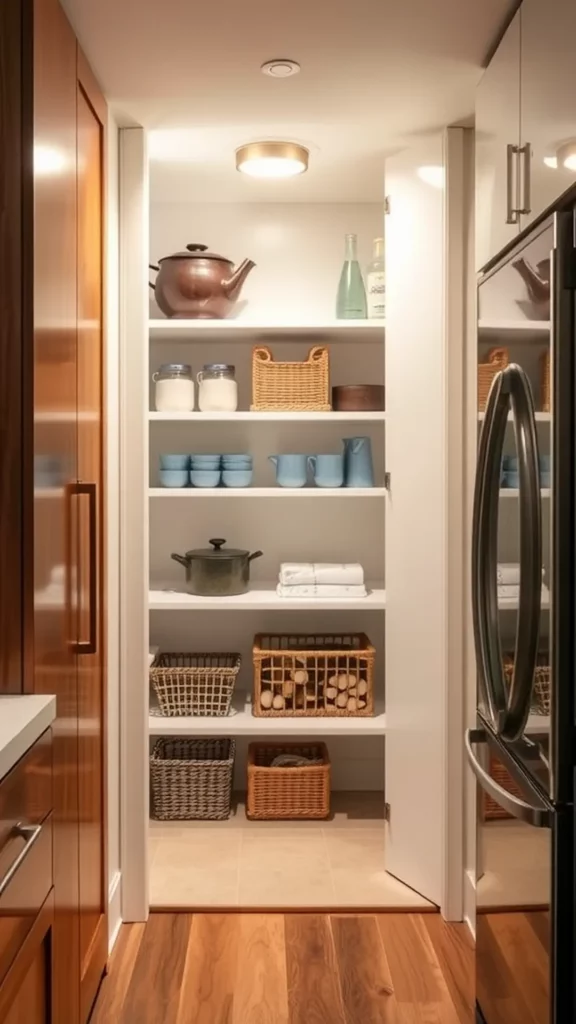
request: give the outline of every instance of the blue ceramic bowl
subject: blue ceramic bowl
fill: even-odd
[[[182,488],[188,486],[189,478],[189,474],[188,470],[179,470],[172,469],[168,470],[159,470],[159,479],[161,487],[170,488]]]
[[[506,488],[519,489],[519,473],[516,471],[508,471],[503,474],[503,486]]]
[[[518,472],[518,456],[504,455],[502,459],[502,467],[505,472],[509,471]]]
[[[225,453],[222,457],[224,461],[233,462],[240,462],[240,463],[252,461],[252,455],[249,453]]]
[[[162,470],[188,470],[190,459],[189,455],[185,454],[162,454],[159,456],[160,468]]]
[[[551,473],[548,471],[541,471],[540,476],[540,486],[543,488],[551,488]]]
[[[189,457],[192,463],[199,464],[209,462],[217,462],[219,465],[222,458],[221,454],[215,453],[208,453],[196,454],[192,453]]]
[[[551,469],[551,455],[541,455],[539,458],[539,462],[540,472],[542,473],[546,472],[550,473]]]
[[[202,470],[194,469],[190,471],[190,482],[194,487],[203,488],[213,488],[218,486],[220,482],[221,474],[220,470]]]
[[[207,461],[198,463],[193,459],[191,465],[191,470],[206,471],[219,471],[221,467],[220,462],[216,460]]]
[[[252,462],[246,463],[229,463],[224,460],[222,465],[225,470],[236,471],[251,471],[253,467]]]
[[[224,469],[222,476],[222,481],[225,487],[236,488],[243,488],[251,486],[253,477],[252,469],[232,470]]]

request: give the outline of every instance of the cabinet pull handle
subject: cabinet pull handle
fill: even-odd
[[[18,823],[13,828],[11,834],[13,838],[24,838],[26,841],[25,845],[18,856],[0,881],[0,897],[3,895],[39,837],[42,830],[42,825],[31,826]]]
[[[71,492],[76,495],[86,495],[89,499],[89,632],[89,640],[81,640],[73,644],[73,651],[78,655],[84,655],[95,654],[97,650],[98,632],[97,604],[98,598],[98,588],[97,513],[97,492],[95,483],[76,483],[71,485]]]
[[[522,156],[522,208],[518,211],[520,214],[527,215],[531,213],[531,161],[532,151],[531,144],[527,141],[518,151]]]
[[[517,191],[517,165],[516,158],[519,151],[519,147],[513,144],[508,144],[506,154],[506,223],[510,225],[515,225],[519,223],[518,218],[518,210],[514,207],[515,198]]]

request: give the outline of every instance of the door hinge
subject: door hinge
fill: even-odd
[[[390,822],[391,814],[391,809],[390,805],[387,801],[385,804],[385,813],[384,817],[387,822]]]
[[[384,205],[385,207],[385,214],[387,215],[391,213],[391,200],[390,196],[386,196]]]
[[[384,485],[386,490],[389,491],[391,490],[391,473],[389,472],[385,472],[384,479]]]

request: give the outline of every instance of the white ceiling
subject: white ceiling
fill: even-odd
[[[366,0],[211,0],[62,0],[107,98],[124,124],[141,124],[151,129],[178,130],[178,134],[159,137],[165,155],[176,152],[178,160],[155,161],[152,170],[152,195],[163,200],[213,200],[381,201],[383,155],[404,145],[411,135],[462,121],[473,113],[474,91],[484,58],[515,0]],[[311,146],[310,171],[297,180],[259,183],[247,180],[234,170],[234,147],[253,138],[291,138]],[[281,56],[300,62],[303,71],[292,79],[274,80],[259,73],[262,62]]]

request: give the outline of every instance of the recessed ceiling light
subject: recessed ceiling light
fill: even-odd
[[[309,151],[305,147],[293,142],[271,141],[253,142],[236,149],[236,170],[253,177],[264,178],[285,178],[298,175],[306,171],[308,167]]]
[[[444,187],[445,175],[443,166],[439,165],[425,165],[418,167],[417,172],[419,178],[427,184],[440,189]]]
[[[576,140],[571,140],[558,148],[557,155],[558,164],[571,171],[576,171]]]
[[[548,167],[552,169],[557,169],[558,163],[557,157],[553,156],[548,156],[543,158],[543,163]]]
[[[286,78],[298,74],[301,70],[300,66],[297,62],[287,59],[276,59],[264,63],[261,67],[262,73],[274,78]]]

